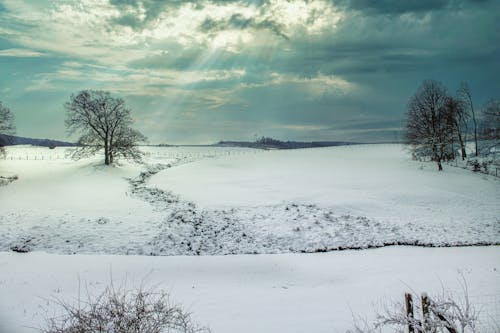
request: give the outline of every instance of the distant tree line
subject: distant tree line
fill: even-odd
[[[0,140],[4,140],[7,145],[31,145],[36,146],[53,148],[60,147],[73,147],[77,144],[69,142],[47,139],[41,139],[29,138],[12,135],[0,134]]]
[[[281,140],[262,136],[264,137],[259,138],[252,142],[244,141],[220,141],[214,145],[216,146],[233,147],[240,147],[262,149],[291,149],[312,148],[329,147],[333,146],[350,145],[357,144],[352,142],[334,141],[314,141],[310,142],[290,141],[283,141]]]
[[[258,144],[267,145],[274,145],[278,146],[283,145],[284,142],[280,140],[269,137],[262,136],[261,138],[256,139],[256,141],[254,141]]]
[[[407,106],[406,137],[407,143],[411,146],[414,158],[429,158],[437,163],[438,169],[442,171],[442,162],[455,159],[458,151],[462,159],[467,158],[467,144],[470,135],[474,141],[474,153],[477,157],[479,151],[478,140],[500,140],[500,100],[492,100],[477,114],[469,87],[464,82],[455,95],[450,95],[442,83],[432,80],[428,80],[423,82],[417,91],[410,99]],[[137,145],[147,140],[143,134],[133,128],[131,109],[126,106],[123,99],[112,97],[108,91],[84,90],[75,95],[72,95],[69,102],[64,105],[67,115],[65,123],[69,134],[79,134],[78,145],[72,155],[76,159],[95,154],[100,151],[104,151],[104,163],[109,166],[117,158],[138,159],[142,156]],[[328,146],[342,144],[338,142],[305,142],[283,141],[263,136],[252,143],[248,143],[247,147],[287,149]],[[13,134],[15,130],[13,115],[10,109],[0,103],[0,155],[5,154],[4,147],[7,143],[5,134]],[[220,142],[220,146],[232,142]]]
[[[414,158],[428,158],[437,163],[438,170],[442,170],[442,162],[455,159],[458,151],[462,159],[467,159],[467,142],[470,134],[474,142],[474,155],[478,156],[479,151],[478,140],[500,140],[500,100],[492,100],[482,109],[481,115],[477,115],[472,100],[470,89],[466,83],[462,83],[455,96],[450,94],[443,84],[434,80],[425,80],[417,91],[410,99],[407,106],[406,135],[407,142],[411,147]],[[482,122],[477,122],[480,117]]]

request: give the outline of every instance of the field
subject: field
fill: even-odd
[[[448,166],[440,174],[433,164],[412,161],[402,145],[360,145],[284,151],[203,147],[143,147],[146,154],[143,163],[124,162],[114,167],[101,166],[100,156],[73,162],[62,148],[9,147],[5,160],[0,160],[0,175],[19,177],[0,189],[0,323],[4,318],[6,332],[29,332],[42,321],[44,299],[52,296],[73,297],[77,296],[78,280],[99,289],[112,279],[137,283],[144,279],[170,291],[175,300],[186,305],[200,323],[210,326],[214,332],[343,332],[352,327],[352,313],[373,317],[377,302],[389,299],[399,299],[408,288],[431,293],[439,291],[442,285],[455,290],[461,275],[468,281],[471,295],[484,310],[484,320],[500,315],[500,249],[500,182],[498,178]],[[29,254],[12,253],[12,248]]]

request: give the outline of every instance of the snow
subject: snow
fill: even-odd
[[[0,223],[3,232],[0,238],[0,248],[5,250],[26,240],[36,247],[36,242],[42,242],[44,250],[57,252],[62,246],[69,249],[76,248],[82,243],[89,243],[102,241],[106,242],[113,238],[116,245],[125,248],[129,241],[127,237],[128,233],[139,231],[140,223],[149,223],[154,216],[151,211],[150,205],[138,199],[126,195],[128,185],[124,178],[134,176],[140,171],[140,166],[130,165],[126,168],[105,168],[96,160],[75,161],[66,159],[54,160],[2,161],[1,167],[19,176],[19,180],[0,188],[1,207],[0,212]],[[128,226],[122,229],[120,225]]]
[[[20,179],[0,188],[0,210],[0,250],[18,249],[56,253],[83,253],[171,255],[319,252],[349,248],[365,248],[396,244],[435,246],[500,244],[500,183],[496,177],[478,175],[466,170],[448,167],[444,173],[437,172],[432,164],[426,165],[412,161],[400,145],[361,145],[354,146],[283,151],[260,151],[249,149],[206,148],[200,147],[162,148],[146,147],[148,154],[143,164],[125,163],[115,167],[103,167],[99,158],[77,162],[67,159],[49,158],[64,156],[64,151],[35,148],[9,148],[7,159],[0,164],[6,176],[17,174]]]
[[[468,172],[449,167],[444,174],[438,172],[433,164],[424,166],[409,159],[408,154],[401,145],[361,145],[326,148],[272,151],[258,154],[235,155],[222,159],[208,159],[162,172],[152,178],[151,182],[203,207],[225,207],[275,205],[285,202],[313,204],[330,207],[340,212],[394,221],[426,221],[430,218],[434,220],[457,222],[478,218],[479,210],[488,215],[480,218],[494,219],[500,215],[498,204],[500,200],[499,182],[494,179],[474,176]]]
[[[214,332],[343,332],[352,326],[352,313],[372,318],[382,301],[401,299],[405,291],[426,292],[431,296],[445,287],[457,292],[460,276],[466,277],[473,300],[484,309],[484,318],[500,318],[500,204],[500,182],[498,178],[448,166],[440,174],[432,163],[413,162],[401,145],[360,145],[355,146],[283,151],[203,147],[143,147],[147,154],[142,164],[125,162],[113,167],[103,167],[100,157],[75,162],[67,158],[67,150],[27,147],[7,147],[7,159],[0,161],[0,175],[14,179],[0,188],[0,332],[30,332],[41,323],[49,297],[72,299],[78,295],[78,279],[91,289],[102,290],[111,280],[138,285],[143,281],[171,292],[173,299],[185,305],[199,323],[210,326]],[[376,249],[371,248],[397,244],[433,246],[438,248],[392,246]],[[25,254],[13,253],[12,248],[30,252]],[[55,310],[49,303],[48,312]]]
[[[35,252],[26,254],[0,252],[0,321],[4,326],[0,332],[29,333],[42,322],[45,314],[51,314],[52,308],[46,313],[47,300],[55,297],[70,301],[77,299],[80,280],[82,295],[87,287],[93,294],[103,290],[112,278],[116,286],[125,285],[130,288],[141,285],[154,286],[170,293],[173,301],[183,304],[197,322],[210,327],[214,333],[253,332],[319,333],[344,332],[353,326],[352,314],[372,319],[381,306],[394,301],[402,301],[405,291],[426,292],[431,296],[441,293],[443,285],[447,290],[458,290],[462,274],[467,281],[472,302],[482,309],[482,319],[497,318],[500,314],[500,247],[438,248],[388,247],[379,249],[311,254],[306,254],[169,257],[90,255],[60,255]]]

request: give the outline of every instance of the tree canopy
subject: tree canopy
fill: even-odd
[[[439,170],[442,170],[442,166],[441,161],[446,158],[449,153],[449,145],[452,140],[453,134],[453,126],[450,120],[450,100],[445,87],[439,82],[432,80],[426,80],[421,86],[415,94],[410,99],[407,109],[406,140],[413,148],[415,155],[426,156],[430,156],[438,165]]]
[[[0,156],[4,154],[5,154],[4,146],[7,144],[6,139],[2,134],[11,134],[15,132],[14,119],[13,115],[10,109],[3,105],[1,101],[0,102]]]
[[[135,159],[141,158],[141,153],[137,147],[138,143],[146,141],[146,137],[138,131],[132,128],[133,120],[131,116],[131,109],[126,106],[123,99],[112,97],[109,92],[92,90],[83,90],[76,95],[72,95],[69,102],[65,104],[67,115],[65,123],[69,133],[72,134],[76,133],[80,134],[78,141],[79,147],[74,151],[73,155],[76,159],[86,156],[92,155],[102,150],[104,151],[104,161],[106,165],[112,164],[116,158],[121,157]]]

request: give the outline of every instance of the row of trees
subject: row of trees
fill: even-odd
[[[438,164],[438,169],[442,171],[442,161],[454,159],[456,148],[459,148],[462,159],[467,157],[466,146],[469,134],[473,136],[476,157],[479,151],[477,139],[500,139],[500,100],[490,101],[483,110],[481,116],[483,125],[478,132],[478,122],[469,87],[463,83],[455,96],[450,95],[441,83],[433,80],[424,81],[409,103],[407,109],[406,139],[413,149],[414,157],[429,157]],[[146,136],[132,128],[133,122],[130,109],[121,98],[114,98],[107,91],[83,90],[76,95],[72,95],[69,102],[64,105],[67,114],[66,125],[69,134],[79,134],[78,147],[74,150],[73,157],[78,158],[92,155],[101,150],[104,152],[104,163],[108,165],[113,163],[115,158],[122,157],[134,159],[140,158],[141,154],[137,146],[140,142],[146,142]],[[0,103],[0,134],[12,134],[15,129],[11,110]],[[0,136],[0,154],[4,154],[5,137]],[[273,139],[261,138],[261,143],[271,143]]]
[[[410,99],[407,106],[406,139],[411,146],[415,157],[429,157],[437,163],[438,169],[442,171],[442,161],[454,159],[458,149],[463,160],[467,157],[466,147],[469,134],[473,136],[476,157],[479,151],[478,139],[500,139],[500,101],[490,101],[482,111],[481,117],[483,126],[479,127],[476,111],[473,104],[469,87],[464,82],[454,96],[449,94],[444,86],[439,82],[432,80],[428,80],[423,83],[415,94]]]
[[[75,159],[93,155],[100,151],[104,151],[104,163],[109,166],[119,157],[130,159],[139,159],[142,153],[136,146],[141,142],[145,142],[146,138],[143,134],[132,128],[133,120],[131,114],[131,109],[126,106],[123,99],[112,97],[108,92],[89,90],[84,90],[76,95],[72,95],[69,102],[64,105],[67,117],[65,123],[69,134],[78,134],[77,148],[72,152]],[[0,134],[13,134],[15,130],[12,111],[0,103]],[[5,153],[4,146],[8,144],[4,136],[0,136],[0,156]]]

